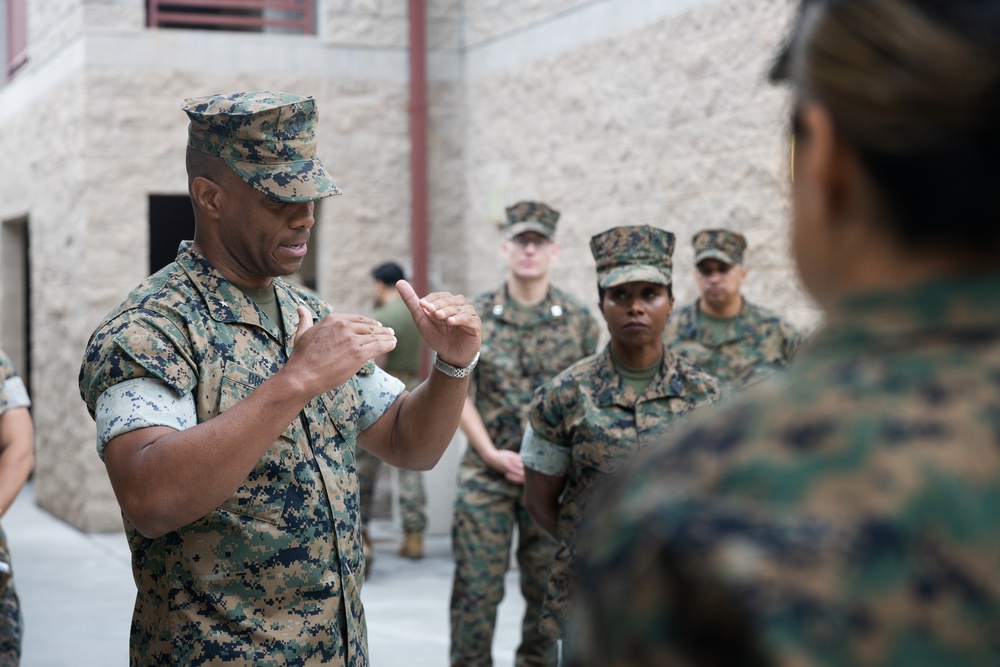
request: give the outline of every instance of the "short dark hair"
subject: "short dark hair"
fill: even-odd
[[[402,268],[397,264],[393,262],[386,262],[374,268],[371,272],[372,278],[377,281],[388,286],[394,286],[400,280],[404,280],[405,276]]]

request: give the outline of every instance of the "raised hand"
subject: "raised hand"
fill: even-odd
[[[396,347],[396,338],[392,329],[383,326],[375,320],[360,315],[333,313],[314,323],[310,312],[304,306],[298,306],[299,323],[295,336],[294,349],[286,367],[302,379],[313,396],[343,385],[350,377],[357,373],[366,362],[390,351]]]
[[[432,293],[423,298],[419,298],[409,283],[405,279],[396,283],[396,288],[410,312],[423,339],[438,355],[444,361],[453,366],[461,368],[467,366],[479,351],[481,340],[481,321],[472,305],[462,296],[444,292]]]

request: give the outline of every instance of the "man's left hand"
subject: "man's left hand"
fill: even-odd
[[[455,367],[462,368],[470,364],[480,348],[481,340],[481,321],[473,306],[462,296],[444,292],[432,293],[420,299],[410,284],[405,279],[396,283],[396,288],[410,312],[422,338],[438,355],[441,360]]]

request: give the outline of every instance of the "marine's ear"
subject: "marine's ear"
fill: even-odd
[[[220,200],[221,188],[216,182],[204,176],[198,176],[191,181],[190,188],[190,195],[196,209],[202,210],[205,214],[213,218],[218,218],[220,214]]]

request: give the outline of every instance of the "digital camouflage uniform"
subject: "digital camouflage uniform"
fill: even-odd
[[[202,518],[153,540],[145,537],[124,517],[137,591],[130,642],[131,665],[214,665],[227,662],[268,667],[317,665],[368,666],[366,628],[359,592],[364,573],[354,449],[358,434],[377,420],[402,391],[402,385],[370,363],[346,383],[311,400],[264,455],[242,485],[223,504]],[[274,322],[200,254],[184,247],[175,261],[136,287],[91,335],[80,372],[81,395],[98,423],[98,452],[116,435],[147,426],[193,427],[238,404],[286,363],[292,352],[298,321],[296,306],[305,306],[317,321],[332,310],[312,294],[277,279],[273,282],[282,322]],[[255,92],[214,95],[186,100],[184,110],[189,118],[188,148],[221,158],[245,181],[268,197],[285,202],[311,201],[340,192],[315,156],[315,100],[285,93]]]
[[[787,372],[756,386],[705,419],[697,418],[640,459],[603,499],[586,543],[572,665],[578,667],[692,664],[851,667],[968,667],[1000,664],[1000,315],[1000,276],[936,281],[900,292],[870,294],[849,300]],[[692,486],[679,493],[676,480],[687,480]]]
[[[640,396],[624,382],[615,369],[609,345],[602,353],[578,363],[538,389],[532,404],[530,422],[535,435],[568,451],[570,461],[565,488],[561,497],[557,531],[559,546],[546,591],[543,629],[553,637],[559,636],[567,604],[574,591],[572,572],[575,560],[575,533],[590,494],[596,485],[615,472],[634,454],[660,438],[678,418],[698,407],[715,401],[719,396],[718,384],[712,376],[680,360],[666,355],[659,374]],[[537,469],[536,462],[525,458],[526,467]]]
[[[663,335],[671,352],[715,375],[727,392],[752,384],[785,367],[794,355],[802,337],[795,328],[770,310],[750,303],[743,299],[743,308],[738,315],[725,321],[725,328],[710,326],[706,316],[701,313],[698,300],[674,312]],[[707,229],[696,233],[692,240],[696,265],[704,259],[715,259],[730,265],[742,265],[746,241],[742,235],[725,229]],[[721,322],[716,317],[713,323]]]
[[[566,477],[565,486],[560,496],[557,529],[558,550],[547,587],[542,623],[543,630],[552,637],[561,636],[568,604],[573,594],[576,532],[592,491],[640,450],[661,437],[679,417],[720,398],[716,378],[664,351],[659,372],[639,396],[615,368],[611,343],[600,353],[577,363],[537,389],[530,407],[530,427],[521,453],[525,467],[553,477]],[[591,249],[597,264],[598,284],[603,290],[631,282],[648,282],[670,286],[674,234],[649,226],[616,227],[592,238]]]
[[[523,503],[523,486],[507,481],[504,475],[490,468],[470,445],[461,462],[452,534],[456,567],[450,605],[452,667],[487,667],[492,664],[492,646],[497,608],[504,595],[504,576],[509,566],[513,528],[518,527],[517,561],[519,566],[521,592],[526,601],[521,642],[515,656],[515,667],[553,667],[557,660],[555,641],[540,632],[539,623],[542,599],[556,547],[529,515]],[[533,389],[596,349],[599,332],[596,322],[580,301],[552,286],[545,300],[529,308],[515,304],[504,288],[481,296],[473,303],[482,320],[482,343],[479,363],[473,375],[475,404],[496,449],[519,451]],[[529,231],[551,236],[559,214],[543,205],[524,202],[508,208],[508,237]]]
[[[794,355],[801,340],[800,334],[789,324],[772,311],[748,302],[744,299],[742,312],[730,320],[722,334],[704,324],[697,300],[673,313],[664,336],[672,353],[716,376],[726,390],[738,389],[758,381],[785,367]]]
[[[288,427],[234,494],[213,513],[157,539],[145,538],[124,518],[138,590],[131,633],[132,665],[207,665],[231,659],[255,665],[368,665],[365,623],[359,592],[364,575],[354,454],[360,424],[371,420],[369,402],[357,377],[337,389],[314,398]],[[274,279],[283,325],[277,326],[197,252],[187,248],[175,261],[137,287],[105,320],[90,339],[80,377],[81,393],[93,415],[98,408],[98,398],[111,386],[138,378],[156,378],[178,396],[193,393],[199,424],[236,405],[285,364],[292,352],[297,324],[296,306],[305,305],[317,321],[332,311],[311,293]],[[369,363],[362,373],[383,373]]]
[[[398,469],[399,503],[404,532],[424,533],[427,523],[425,511],[426,500],[422,472]],[[411,340],[422,340],[406,304],[400,299],[395,299],[375,310],[371,316],[385,326],[392,328],[400,342],[405,337]],[[357,453],[362,524],[366,526],[370,520],[375,487],[381,459],[361,448]],[[395,349],[389,352],[385,370],[403,382],[407,391],[412,391],[420,382],[418,375],[420,345],[411,347],[410,359],[401,359],[397,353],[404,351],[398,344]]]
[[[20,659],[23,627],[23,618],[13,580],[11,574],[0,574],[0,665],[17,665]],[[0,416],[14,408],[30,406],[30,401],[13,363],[1,349],[0,352]],[[6,536],[0,527],[0,560],[8,564],[12,564]]]

